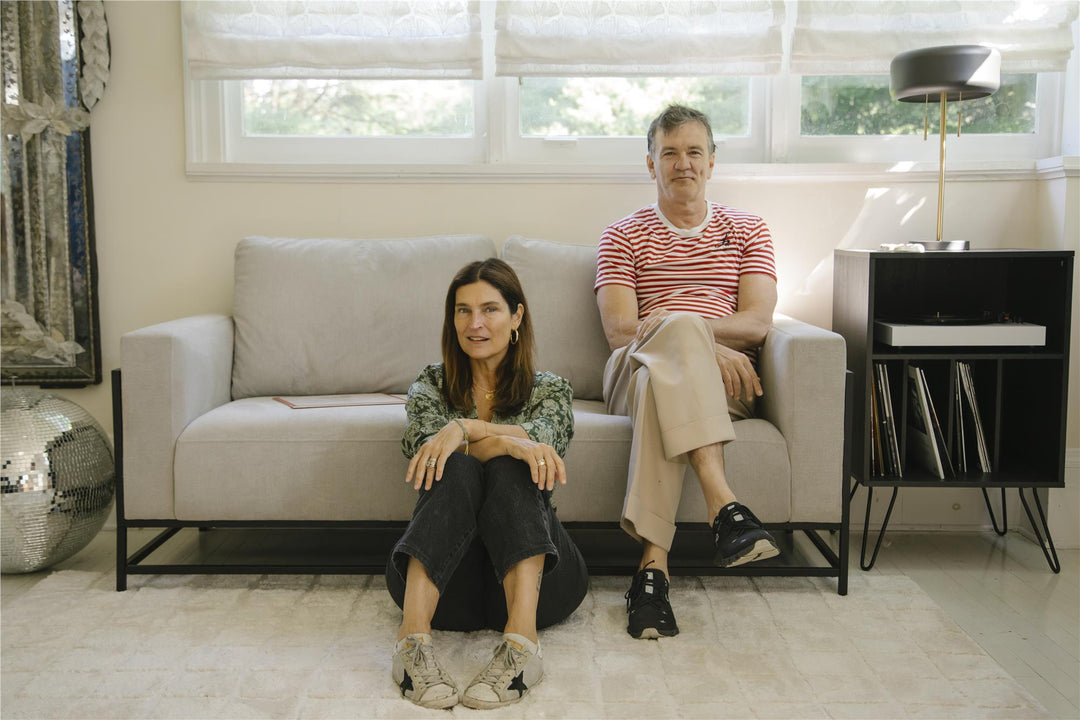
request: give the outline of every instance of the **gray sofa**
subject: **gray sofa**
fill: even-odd
[[[408,464],[399,447],[406,416],[402,405],[291,409],[272,396],[381,392],[404,393],[423,366],[438,359],[444,293],[454,272],[468,262],[498,254],[492,240],[478,236],[442,236],[384,240],[246,238],[235,249],[234,314],[188,317],[143,328],[122,337],[122,371],[114,372],[119,476],[117,584],[123,590],[128,572],[197,571],[191,565],[168,569],[143,563],[152,547],[128,556],[126,537],[129,528],[162,527],[154,548],[182,527],[331,527],[400,529],[410,517],[416,493],[402,481]],[[843,339],[834,333],[778,315],[759,358],[764,393],[757,418],[736,422],[737,439],[725,452],[732,489],[767,523],[782,529],[805,530],[826,559],[813,567],[792,568],[786,563],[745,572],[833,575],[846,593],[846,535],[842,476],[845,355]],[[500,254],[519,274],[533,315],[539,349],[538,366],[568,378],[575,391],[575,435],[565,458],[569,480],[553,497],[561,519],[577,533],[587,560],[604,571],[615,571],[605,548],[616,547],[632,430],[627,417],[607,415],[602,399],[602,372],[608,352],[593,292],[596,248],[511,236]],[[677,519],[693,524],[709,520],[691,470]],[[816,530],[840,531],[840,560],[819,536]]]

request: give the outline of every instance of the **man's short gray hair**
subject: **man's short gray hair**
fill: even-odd
[[[649,156],[653,154],[655,137],[657,128],[667,133],[688,122],[698,122],[705,128],[708,139],[708,150],[710,155],[715,152],[715,144],[710,122],[707,115],[695,109],[681,105],[676,104],[667,106],[652,122],[648,130],[647,139],[647,148]]]

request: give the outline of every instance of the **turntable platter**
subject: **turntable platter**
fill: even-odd
[[[898,319],[901,322],[909,324],[942,325],[977,325],[990,323],[992,319],[984,315],[962,315],[937,312],[933,313],[920,313],[908,315]]]

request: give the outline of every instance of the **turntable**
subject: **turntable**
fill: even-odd
[[[977,325],[990,323],[993,319],[988,312],[980,315],[954,314],[935,312],[931,313],[915,313],[897,318],[898,322],[914,325]]]
[[[876,340],[890,346],[899,347],[935,347],[1046,346],[1046,328],[1042,325],[1023,322],[1007,314],[996,316],[986,313],[979,315],[958,315],[942,313],[910,314],[895,321],[875,320],[874,335]]]

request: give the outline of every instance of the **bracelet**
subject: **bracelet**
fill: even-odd
[[[454,421],[459,427],[463,435],[465,446],[464,454],[469,456],[469,437],[466,429],[463,422],[459,419],[455,418]]]

